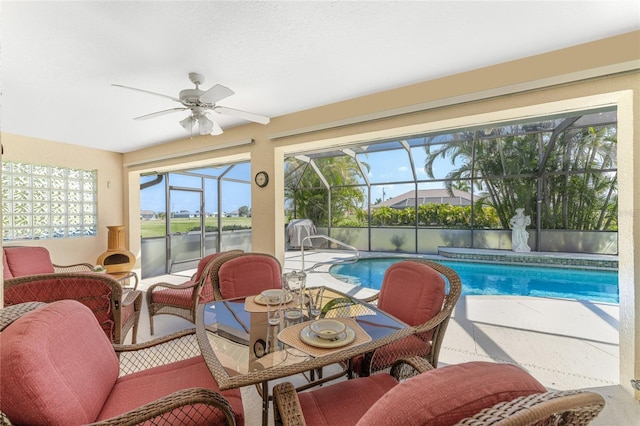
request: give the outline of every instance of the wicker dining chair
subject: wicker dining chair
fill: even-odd
[[[448,426],[455,425],[478,426],[498,425],[502,426],[553,425],[565,424],[575,426],[585,425],[598,415],[605,405],[604,399],[598,393],[582,391],[549,392],[533,377],[516,365],[487,362],[470,362],[433,369],[420,363],[428,364],[420,356],[396,361],[389,372],[335,383],[308,391],[297,392],[291,382],[280,383],[273,388],[275,422],[286,426],[295,425],[322,426],[336,424],[343,426],[408,425]],[[414,370],[414,377],[399,381],[408,369]]]
[[[415,355],[423,356],[434,367],[438,366],[439,353],[448,323],[454,307],[460,296],[462,286],[458,274],[452,269],[439,263],[422,259],[408,259],[396,263],[390,266],[385,273],[380,292],[365,301],[377,301],[378,308],[415,328],[414,334],[359,357],[353,360],[354,371],[357,375],[364,376],[386,369],[398,358]]]
[[[217,271],[218,265],[231,256],[243,253],[243,250],[230,250],[205,256],[200,260],[196,271],[189,280],[177,285],[164,282],[155,283],[147,289],[146,296],[150,325],[150,334],[154,335],[154,316],[164,314],[174,315],[185,319],[195,324],[195,320],[197,308],[200,303],[206,303],[214,300],[210,271],[213,267]]]
[[[244,425],[244,410],[239,389],[220,391],[201,354],[193,330],[185,330],[138,345],[111,345],[102,333],[90,310],[77,301],[64,300],[48,304],[32,303],[11,306],[0,311],[0,398],[2,402],[0,424],[35,424],[66,425],[70,424],[121,425],[153,424],[158,425]]]
[[[237,254],[225,259],[225,261],[211,268],[210,272],[215,300],[223,300],[259,294],[264,290],[282,288],[282,270],[280,262],[271,254],[251,252],[247,253]]]

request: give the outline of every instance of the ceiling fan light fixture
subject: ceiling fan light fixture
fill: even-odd
[[[196,121],[194,117],[190,115],[184,119],[179,122],[180,124],[184,129],[190,133],[192,133],[193,127]]]
[[[200,135],[204,135],[209,134],[213,131],[213,126],[214,128],[213,122],[204,115],[201,115],[197,117],[197,118],[199,125],[199,131]]]

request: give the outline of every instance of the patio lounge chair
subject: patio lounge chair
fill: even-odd
[[[138,345],[111,345],[104,335],[91,311],[79,302],[70,299],[47,304],[33,303],[13,306],[0,310],[0,400],[2,401],[0,423],[63,425],[91,424],[104,425],[164,424],[169,425],[244,425],[244,412],[239,390],[220,391],[199,350],[193,330],[187,330]]]
[[[425,358],[432,366],[437,367],[439,354],[446,329],[453,309],[461,293],[461,280],[454,270],[439,263],[421,259],[402,260],[390,266],[385,273],[380,293],[366,300],[370,302],[376,300],[378,308],[415,327],[416,333],[412,335],[354,359],[354,372],[362,377],[388,368],[399,358],[416,355]]]
[[[242,253],[242,250],[231,250],[225,252],[215,253],[204,257],[200,260],[196,271],[189,280],[178,285],[162,282],[151,285],[147,290],[146,296],[150,325],[150,334],[154,335],[154,324],[153,319],[154,315],[167,314],[174,315],[185,319],[195,324],[196,311],[199,304],[213,301],[213,288],[211,284],[211,267],[220,264],[231,256]]]
[[[289,382],[281,383],[274,387],[274,417],[285,426],[293,425],[324,426],[338,424],[342,426],[355,425],[369,426],[376,425],[418,425],[441,426],[461,425],[478,426],[485,425],[518,426],[538,424],[569,424],[575,426],[588,424],[604,407],[605,401],[598,393],[578,391],[549,392],[534,378],[518,366],[485,362],[472,362],[430,369],[413,362],[420,374],[398,383],[396,372],[407,370],[400,362],[393,365],[391,374],[383,373],[339,382],[309,391],[296,393],[293,384]]]
[[[132,343],[136,343],[138,326],[142,304],[142,292],[137,290],[123,291],[122,287],[115,279],[108,275],[89,272],[79,273],[43,273],[36,275],[27,275],[4,280],[4,298],[5,306],[15,305],[27,302],[51,302],[66,299],[78,300],[89,308],[94,314],[100,325],[111,342],[118,344],[122,344],[128,333],[132,328]]]

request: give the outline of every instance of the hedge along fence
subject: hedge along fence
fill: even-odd
[[[427,204],[418,206],[417,226],[430,226],[452,228],[471,227],[472,221],[472,206],[458,206],[447,204]],[[416,210],[412,207],[397,209],[384,206],[371,209],[371,226],[416,226]],[[473,212],[473,228],[502,229],[502,225],[494,208],[489,206],[481,206],[475,208]],[[337,220],[334,226],[343,227],[367,227],[367,210],[358,210],[355,215]]]

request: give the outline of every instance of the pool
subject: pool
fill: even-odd
[[[462,295],[511,295],[564,298],[615,303],[619,303],[618,276],[617,271],[574,269],[562,268],[453,261],[437,261],[455,270],[460,277],[463,286]],[[331,266],[330,274],[344,281],[370,288],[379,289],[386,269],[403,258],[372,258],[370,259],[360,259],[354,263]]]

